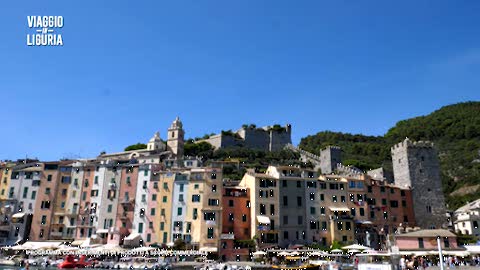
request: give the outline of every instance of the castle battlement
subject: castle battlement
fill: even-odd
[[[419,148],[432,148],[434,147],[434,143],[430,141],[412,141],[408,138],[405,139],[405,140],[392,146],[391,149],[393,151],[400,148],[406,148],[404,147],[410,148],[414,148],[412,147]]]

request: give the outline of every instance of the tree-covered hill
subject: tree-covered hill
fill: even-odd
[[[341,146],[344,163],[354,165],[365,170],[382,166],[390,166],[390,147],[408,137],[413,140],[428,140],[433,141],[438,149],[442,168],[442,177],[443,185],[449,206],[452,210],[466,202],[480,197],[480,192],[475,192],[476,188],[469,189],[468,187],[480,184],[480,102],[467,102],[446,106],[428,115],[400,121],[383,136],[367,136],[359,134],[354,135],[345,133],[326,131],[303,138],[300,143],[300,148],[318,154],[320,149],[328,145],[336,145]],[[449,195],[454,191],[464,186],[462,194]]]

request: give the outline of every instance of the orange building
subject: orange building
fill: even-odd
[[[248,259],[250,250],[238,240],[250,240],[250,217],[250,210],[248,207],[250,200],[248,188],[244,187],[224,186],[222,196],[222,222],[223,220],[219,255],[221,259],[225,261],[242,260]]]

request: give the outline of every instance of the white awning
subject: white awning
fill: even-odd
[[[96,231],[96,234],[108,234],[108,229],[100,229]]]
[[[141,235],[137,233],[132,233],[126,237],[125,238],[124,240],[131,241],[138,239],[142,236]]]
[[[27,214],[23,212],[24,213],[17,213],[12,215],[12,218],[22,218]]]
[[[83,244],[85,240],[76,240],[72,242],[71,245],[74,246],[79,246]]]
[[[201,252],[217,252],[217,247],[203,247],[198,250]]]
[[[265,224],[270,224],[270,218],[266,216],[258,215],[257,218],[258,223]]]
[[[330,210],[336,212],[334,211],[342,212],[346,212],[350,211],[350,209],[346,207],[329,207]]]

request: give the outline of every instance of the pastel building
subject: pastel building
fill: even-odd
[[[454,212],[454,227],[456,232],[461,233],[467,235],[473,235],[478,238],[480,235],[480,199],[469,203],[461,207]]]
[[[233,186],[224,186],[222,190],[223,195],[222,200],[222,233],[220,237],[220,243],[219,256],[224,261],[245,260],[249,259],[251,250],[247,247],[241,245],[241,240],[247,240],[251,239],[250,233],[251,229],[250,227],[251,219],[249,206],[250,204],[249,190],[245,187]]]
[[[191,227],[191,223],[187,222],[187,206],[189,175],[185,174],[177,173],[173,182],[172,206],[172,214],[171,233],[172,231],[171,241],[174,242],[178,239],[183,240],[188,243],[191,241],[190,234]]]

